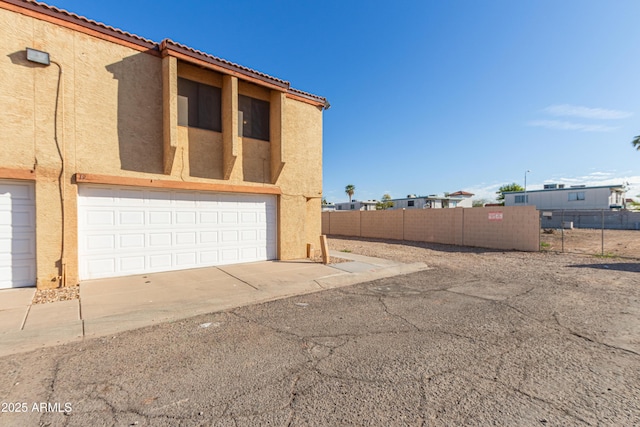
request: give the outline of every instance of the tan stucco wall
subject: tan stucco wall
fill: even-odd
[[[274,180],[271,166],[274,161],[270,142],[239,138],[228,147],[223,133],[175,126],[167,131],[163,104],[176,98],[174,93],[163,93],[163,58],[54,24],[0,8],[0,108],[7,114],[2,133],[3,148],[0,152],[0,168],[36,169],[37,286],[42,287],[57,287],[62,270],[60,250],[64,243],[67,284],[72,285],[78,282],[77,247],[77,185],[72,182],[75,172],[135,178],[147,178],[186,182],[200,182],[239,185],[274,185],[282,189],[279,204],[279,258],[286,259],[305,257],[307,243],[315,244],[320,232],[322,113],[318,107],[281,96],[284,101],[277,106],[284,127],[271,134],[276,136],[277,155],[287,152],[281,172]],[[221,87],[225,78],[219,73],[177,61],[177,75]],[[53,64],[47,67],[33,64],[25,60],[25,46],[49,52],[62,69],[56,121],[56,93],[58,82],[58,66]],[[243,94],[270,101],[274,91],[238,79],[231,94]],[[171,170],[165,175],[166,140],[176,138]],[[62,165],[56,142],[56,123],[58,144],[64,160],[63,189],[58,188],[58,178]],[[238,156],[238,161],[225,163],[225,151]],[[64,200],[64,238],[62,232],[61,193]],[[229,163],[231,174],[224,179]]]
[[[521,207],[461,208],[449,209],[436,209],[342,212],[322,212],[322,227],[323,233],[334,235],[424,242],[459,245],[508,250],[535,251],[539,250],[539,219],[537,210],[533,206]],[[495,213],[501,213],[502,217],[497,221]]]
[[[313,211],[309,207],[306,216],[287,214],[280,217],[280,237],[282,242],[294,242],[296,243],[281,246],[281,259],[288,259],[302,258],[306,256],[306,244],[311,243],[317,247],[321,229],[322,165],[322,111],[317,107],[287,98],[283,107],[283,119],[282,142],[284,146],[284,165],[276,183],[283,190],[280,204],[282,212],[298,212],[301,207],[304,211],[307,201],[318,208]]]

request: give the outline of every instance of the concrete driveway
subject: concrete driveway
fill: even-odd
[[[373,279],[418,271],[429,268],[423,263],[401,263],[382,259],[332,251],[332,259],[340,258],[344,261],[324,265],[306,260],[282,261],[269,261],[241,264],[85,281],[80,283],[80,299],[43,304],[32,304],[35,288],[29,288],[0,290],[0,357],[39,348],[122,332],[160,323],[262,302],[364,282]]]
[[[492,278],[439,268],[193,317],[142,329],[0,359],[0,394],[5,402],[26,402],[27,413],[0,413],[0,424],[68,426],[105,425],[173,426],[338,425],[502,425],[506,426],[637,425],[640,418],[640,356],[631,346],[619,346],[587,335],[589,321],[598,308],[576,311],[574,282],[565,285],[528,278],[528,283],[513,277]],[[58,403],[60,411],[40,412],[31,409],[38,402]],[[594,304],[611,304],[619,296],[612,296],[610,301],[590,301]]]

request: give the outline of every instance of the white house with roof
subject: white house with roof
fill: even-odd
[[[392,199],[394,206],[390,209],[421,209],[444,208],[467,207],[472,207],[472,202],[471,198],[475,194],[463,191],[459,191],[452,193],[448,193],[443,196],[439,196],[434,194],[427,196],[423,196],[409,195],[405,198]]]
[[[539,210],[583,210],[606,209],[625,209],[625,196],[626,188],[622,185],[592,186],[580,185],[566,186],[562,184],[546,184],[543,189],[539,190],[520,191],[504,193],[505,206],[516,206],[533,205]]]
[[[362,211],[367,211],[376,210],[377,201],[373,200],[363,201],[355,200],[350,201],[352,202],[345,202],[335,203],[335,212],[346,211],[351,211],[355,210]]]

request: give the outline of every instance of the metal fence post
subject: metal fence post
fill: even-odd
[[[601,213],[602,217],[602,221],[601,240],[601,255],[604,256],[604,231],[605,221],[604,210],[603,208]]]
[[[564,254],[564,210],[562,210],[561,218],[561,222],[562,244],[562,251]]]
[[[542,229],[542,216],[543,212],[542,211],[538,211],[539,215],[539,221],[538,240],[538,250],[540,253],[541,249],[541,234],[543,230]]]
[[[464,214],[465,212],[463,208],[462,213],[462,222],[461,227],[462,231],[461,235],[462,234],[461,238],[462,240],[462,246],[464,246],[465,237],[464,239],[465,233],[465,226],[464,228],[465,222]]]

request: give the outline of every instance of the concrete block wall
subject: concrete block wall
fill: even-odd
[[[408,210],[404,211],[405,223],[403,240],[429,242],[434,242],[446,244],[462,245],[462,209],[424,209],[422,210]]]
[[[328,234],[333,235],[349,236],[360,237],[360,211],[355,211],[351,212],[341,212],[342,217],[336,217],[335,213],[329,212],[323,213],[323,229],[325,224],[324,217],[329,218]]]
[[[522,207],[499,207],[467,209],[464,213],[464,245],[469,246],[497,249],[513,249],[525,251],[539,251],[539,223],[537,211],[534,206],[524,206]]]
[[[384,238],[396,240],[403,240],[403,217],[404,211],[400,210],[384,210],[382,211],[361,211],[360,218],[360,236],[367,238]]]
[[[537,210],[531,205],[521,207],[510,207],[438,209],[341,212],[323,212],[322,217],[322,233],[331,235],[413,241],[470,246],[506,250],[539,251],[539,222]]]

